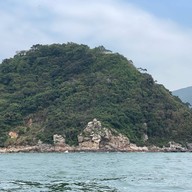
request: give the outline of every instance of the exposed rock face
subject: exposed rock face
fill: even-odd
[[[18,134],[16,132],[12,131],[7,134],[9,135],[11,139],[14,139],[18,138]]]
[[[148,139],[148,135],[144,133],[143,136],[143,140],[145,143]]]
[[[66,152],[71,151],[69,152],[88,151],[122,151],[126,152],[143,151],[148,152],[146,151],[161,152],[178,152],[192,151],[192,143],[187,143],[185,148],[180,144],[170,140],[168,147],[162,147],[162,148],[155,146],[150,146],[146,147],[146,146],[141,147],[136,145],[137,144],[130,143],[129,139],[120,133],[113,129],[102,127],[101,122],[94,118],[93,121],[89,122],[84,130],[78,136],[78,140],[79,146],[70,146],[65,143],[65,136],[59,135],[57,134],[53,135],[53,141],[54,145],[46,144],[39,140],[37,145],[31,146],[27,145],[21,146],[17,145],[11,146],[6,147],[8,148],[0,148],[0,153],[6,153],[29,152]],[[8,133],[11,139],[16,139],[20,136],[16,132],[12,131]],[[147,124],[144,124],[144,136],[142,140],[147,141],[148,138],[147,133]]]
[[[145,147],[140,147],[135,144],[130,143],[130,147],[129,145],[130,151],[148,151],[148,147],[144,146]]]
[[[66,145],[65,142],[65,138],[63,136],[56,134],[54,135],[53,136],[53,141],[54,145],[61,146],[65,146]]]
[[[143,126],[144,132],[143,136],[143,140],[145,143],[148,139],[147,130],[148,128],[147,123],[144,123]]]
[[[106,128],[103,128],[100,121],[97,121],[97,119],[93,119],[93,121],[89,122],[83,132],[79,135],[78,136],[79,148],[82,150],[111,150],[115,151],[117,150],[121,150],[123,151],[128,150],[130,142],[128,138],[119,133],[115,130],[110,129]]]
[[[27,123],[28,126],[32,126],[33,122],[32,118],[30,118]]]
[[[172,152],[177,151],[186,151],[186,148],[182,147],[182,145],[173,141],[170,141],[169,143],[169,147],[165,149],[168,151],[174,151]]]

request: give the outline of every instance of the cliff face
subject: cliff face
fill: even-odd
[[[117,130],[111,129],[111,130],[107,128],[102,127],[101,122],[96,119],[93,119],[93,121],[89,122],[83,132],[78,135],[78,137],[79,147],[83,150],[99,150],[108,151],[112,150],[115,151],[115,150],[119,151],[123,151],[128,149],[130,143],[129,139],[116,131]]]

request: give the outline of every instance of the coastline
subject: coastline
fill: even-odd
[[[141,147],[139,147],[135,145],[134,144],[129,146],[128,148],[120,149],[98,149],[88,148],[84,148],[77,146],[78,147],[71,146],[65,145],[67,146],[62,146],[46,144],[41,144],[43,145],[39,145],[29,146],[30,145],[24,146],[12,146],[0,148],[0,154],[7,153],[35,153],[33,152],[41,153],[58,152],[62,153],[75,152],[192,152],[192,150],[190,149],[185,148],[167,147],[163,147],[161,148],[156,146],[152,146],[146,147],[147,146]]]
[[[6,147],[0,148],[0,153],[18,153],[22,152],[24,153],[37,152],[41,153],[54,152],[108,152],[192,152],[192,143],[186,143],[183,147],[181,144],[174,141],[168,141],[167,146],[159,147],[154,145],[148,146],[138,146],[135,144],[130,142],[129,138],[125,136],[113,129],[102,127],[101,122],[94,118],[93,121],[89,122],[84,130],[77,136],[78,142],[77,146],[71,146],[66,143],[66,135],[53,134],[53,144],[48,144],[44,143],[40,140],[33,145],[23,145],[18,143],[14,143],[10,144]],[[16,141],[19,136],[17,132],[11,131],[9,133],[10,139]],[[145,133],[144,142],[148,140],[148,137]]]

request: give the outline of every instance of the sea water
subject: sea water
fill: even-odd
[[[192,192],[192,153],[119,153],[113,152],[115,153],[28,153],[6,154],[0,154],[0,192],[60,192],[64,191],[75,192]]]

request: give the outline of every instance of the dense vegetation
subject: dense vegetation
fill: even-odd
[[[84,128],[87,123],[94,118],[100,120],[106,127],[113,128],[124,134],[130,138],[132,142],[139,144],[143,144],[143,135],[148,133],[149,139],[146,143],[159,145],[170,140],[181,142],[192,141],[192,114],[189,108],[162,86],[155,83],[151,75],[143,72],[139,72],[132,63],[120,54],[108,51],[102,46],[92,49],[85,45],[80,45],[73,43],[68,44],[36,45],[32,46],[30,50],[18,52],[13,58],[5,59],[0,66],[0,146],[6,146],[12,144],[35,144],[39,139],[44,142],[51,143],[53,134],[57,133],[66,136],[68,144],[77,144],[77,136]],[[16,131],[19,136],[17,139],[11,139],[8,135],[9,131]]]

